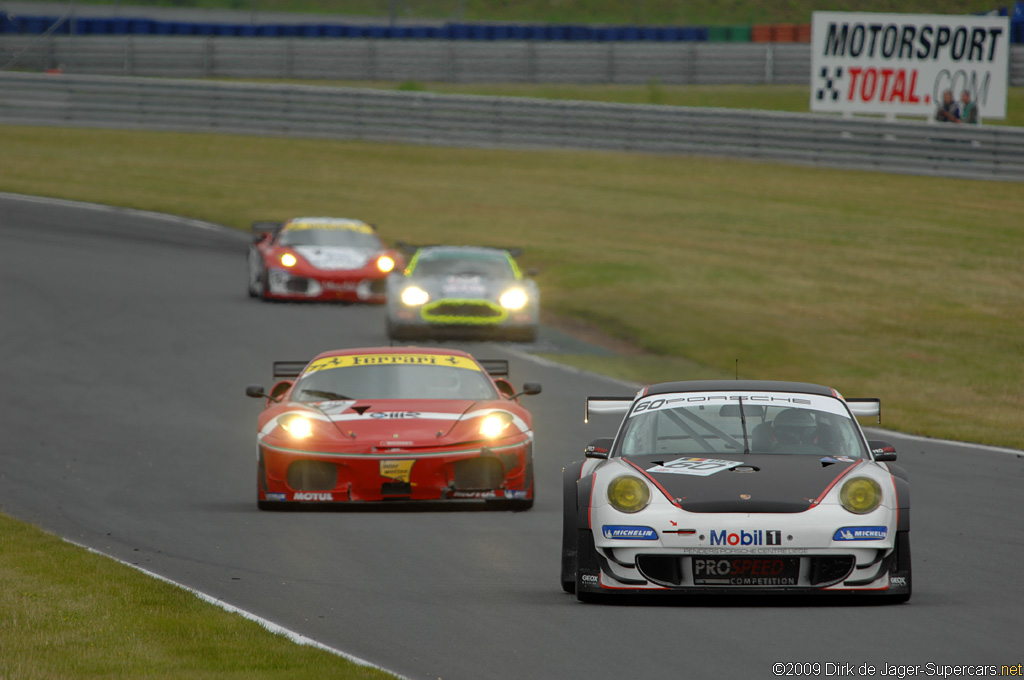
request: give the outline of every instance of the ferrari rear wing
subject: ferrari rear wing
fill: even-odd
[[[590,414],[604,415],[605,414],[624,414],[628,411],[634,400],[632,397],[599,397],[591,396],[586,398],[585,419],[585,423],[589,423]]]
[[[509,362],[506,360],[477,360],[480,364],[489,375],[493,377],[503,377],[507,378],[509,375]]]
[[[275,361],[273,364],[273,375],[274,379],[283,378],[293,378],[298,377],[309,362],[307,361]]]
[[[849,408],[855,417],[875,417],[880,425],[881,421],[881,414],[880,399],[876,398],[847,398],[846,401]]]

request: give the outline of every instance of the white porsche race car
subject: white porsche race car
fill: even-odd
[[[564,504],[561,579],[563,589],[588,602],[610,594],[703,593],[840,593],[879,596],[902,603],[911,597],[909,485],[905,471],[892,464],[896,449],[884,442],[868,442],[855,417],[881,418],[878,399],[845,399],[833,389],[812,384],[765,381],[696,381],[654,384],[631,398],[589,397],[587,414],[625,413],[616,437],[595,440],[586,449],[586,459],[567,466],[563,473]]]

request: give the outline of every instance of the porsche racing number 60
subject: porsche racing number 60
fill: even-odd
[[[904,470],[892,464],[896,450],[885,442],[868,442],[854,416],[880,417],[878,399],[846,400],[832,389],[811,384],[761,381],[700,381],[657,384],[642,390],[634,399],[589,398],[588,413],[626,413],[615,438],[597,439],[586,448],[586,459],[567,466],[563,472],[564,506],[561,583],[584,602],[611,593],[853,593],[906,601],[911,596],[911,562],[909,532],[909,485]]]
[[[267,509],[303,503],[463,500],[494,501],[513,509],[527,509],[534,503],[532,415],[517,402],[520,395],[540,393],[540,384],[526,383],[518,394],[507,380],[507,361],[478,361],[465,352],[437,349],[383,347],[324,352],[310,362],[275,362],[275,378],[283,378],[268,393],[260,386],[247,387],[246,395],[267,400],[257,422],[258,466],[257,483],[258,507]]]

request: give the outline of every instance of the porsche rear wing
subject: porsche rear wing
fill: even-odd
[[[634,400],[634,397],[609,397],[591,396],[586,398],[585,417],[585,423],[589,423],[590,414],[603,415],[608,414],[612,415],[619,414],[624,414],[628,411]]]
[[[509,375],[509,362],[506,360],[488,360],[478,360],[478,362],[491,377],[502,377],[507,378]]]
[[[847,398],[846,402],[852,414],[857,417],[872,417],[877,418],[877,422],[881,424],[881,414],[880,399],[876,398]]]
[[[251,226],[253,232],[258,234],[263,233],[272,233],[280,229],[284,224],[283,222],[263,221],[254,221]]]
[[[294,378],[300,375],[309,362],[307,361],[275,361],[273,364],[273,375],[274,379],[283,378]]]

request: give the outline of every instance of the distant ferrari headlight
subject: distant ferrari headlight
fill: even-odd
[[[297,259],[292,253],[286,253],[281,256],[281,264],[287,267],[291,267],[297,263]]]
[[[280,421],[281,427],[290,433],[293,437],[301,439],[311,436],[312,432],[312,424],[311,420],[305,417],[297,415],[284,418]]]
[[[500,296],[499,301],[502,307],[511,310],[519,310],[526,306],[528,299],[526,292],[520,288],[513,288],[506,291]]]
[[[840,491],[840,502],[845,509],[856,514],[864,514],[874,511],[882,502],[882,491],[878,482],[868,477],[855,477],[845,482]]]
[[[609,503],[620,512],[635,513],[645,508],[649,504],[651,496],[649,487],[643,479],[633,475],[622,475],[617,477],[609,484],[607,492]]]
[[[479,430],[480,434],[488,438],[497,438],[508,428],[512,421],[511,415],[507,413],[493,413],[486,416],[482,421]]]
[[[421,306],[429,300],[429,295],[427,292],[416,286],[409,286],[402,291],[401,295],[401,299],[404,304],[408,306]]]
[[[377,268],[383,273],[391,272],[395,268],[395,263],[394,259],[386,255],[383,255],[377,259]]]

